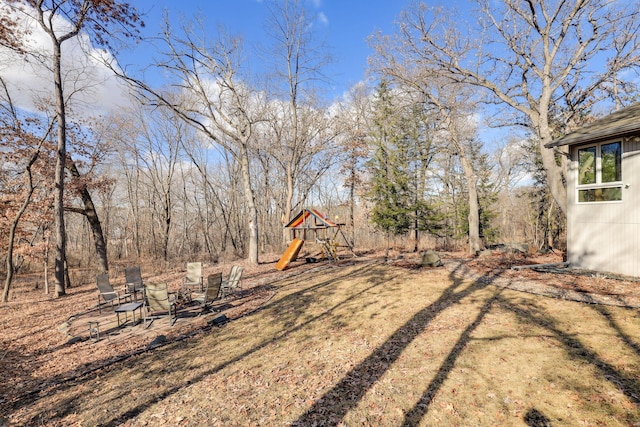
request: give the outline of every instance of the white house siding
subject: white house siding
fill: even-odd
[[[640,276],[640,143],[623,140],[622,177],[623,182],[622,202],[614,202],[576,203],[577,153],[578,146],[571,146],[571,159],[568,172],[568,227],[567,242],[568,252],[567,257],[571,267],[635,276]]]

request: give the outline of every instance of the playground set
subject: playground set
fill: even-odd
[[[347,248],[355,255],[352,247],[349,243],[341,228],[344,224],[336,223],[328,219],[325,215],[314,209],[303,209],[300,213],[293,218],[289,223],[283,226],[291,231],[292,240],[288,247],[276,265],[276,269],[280,271],[285,270],[291,262],[296,260],[304,243],[309,239],[313,237],[315,243],[320,245],[320,250],[319,254],[325,259],[338,260],[338,248],[344,247]],[[339,235],[344,241],[345,245],[339,245],[337,241]]]

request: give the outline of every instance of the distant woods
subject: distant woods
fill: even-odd
[[[462,250],[473,253],[497,243],[523,243],[536,250],[564,247],[565,155],[544,148],[544,144],[592,118],[598,105],[624,105],[636,100],[635,82],[625,80],[638,65],[638,6],[591,0],[574,4],[553,1],[529,7],[527,2],[479,2],[463,23],[454,9],[435,9],[416,1],[399,16],[395,33],[371,36],[370,79],[354,85],[340,99],[327,99],[331,53],[312,23],[314,16],[299,0],[267,1],[266,35],[261,46],[246,46],[240,36],[196,19],[176,24],[169,15],[153,45],[155,62],[142,65],[163,75],[165,83],[159,87],[126,65],[104,60],[132,95],[128,106],[108,116],[91,117],[87,104],[74,101],[97,83],[82,80],[82,71],[49,74],[52,93],[34,94],[33,109],[20,105],[16,86],[0,71],[0,226],[3,231],[0,249],[6,276],[4,300],[16,270],[41,271],[53,261],[58,295],[65,294],[64,264],[103,271],[120,260],[159,260],[169,267],[191,259],[212,262],[242,258],[253,264],[282,251],[288,237],[281,226],[304,207],[316,208],[344,226],[345,234],[357,249]],[[119,2],[14,1],[6,2],[3,10],[44,24],[55,5],[69,7],[62,16],[76,26],[65,36],[49,31],[53,48],[46,52],[30,52],[29,31],[17,37],[12,20],[0,19],[0,48],[21,58],[30,55],[56,71],[55,55],[63,55],[66,39],[88,34],[92,47],[112,48],[111,31],[91,24],[101,20],[127,29],[127,36],[138,37],[142,18],[134,8]],[[588,67],[596,60],[609,61],[595,70]]]

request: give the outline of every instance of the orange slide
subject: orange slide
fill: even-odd
[[[276,265],[276,269],[280,271],[286,269],[291,261],[296,259],[301,248],[304,242],[304,240],[299,239],[295,237]]]

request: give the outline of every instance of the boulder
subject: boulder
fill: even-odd
[[[528,253],[530,247],[526,244],[520,243],[507,243],[506,245],[505,243],[505,248],[508,252],[515,253],[524,254]]]
[[[428,250],[422,253],[421,266],[425,267],[438,267],[443,265],[442,261],[438,253],[437,253],[432,250]]]

